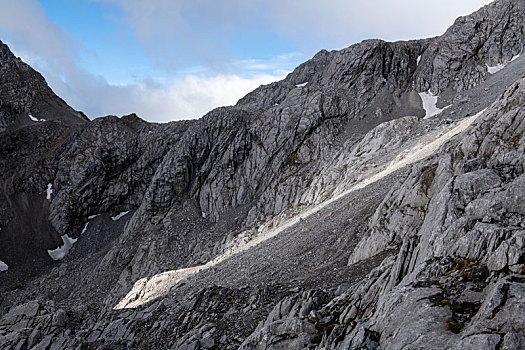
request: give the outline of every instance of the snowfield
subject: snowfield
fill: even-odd
[[[488,73],[493,74],[494,74],[500,71],[505,68],[507,64],[512,62],[519,58],[520,56],[520,54],[516,54],[518,55],[513,56],[511,60],[505,63],[500,63],[494,66],[489,66],[487,63],[487,69]]]
[[[129,213],[129,211],[124,211],[126,212],[122,212],[117,215],[113,217],[110,218],[114,221],[116,221],[118,220]]]
[[[487,70],[490,74],[494,74],[498,72],[504,68],[505,68],[505,65],[503,64],[499,64],[495,66],[491,66],[487,65]]]
[[[48,250],[48,253],[53,260],[60,260],[64,258],[67,254],[73,245],[73,244],[77,242],[77,239],[74,239],[70,237],[66,234],[66,235],[61,236],[63,243],[63,245],[62,245],[57,248],[53,250]]]
[[[430,91],[420,93],[419,94],[422,100],[424,110],[426,111],[426,115],[425,115],[424,119],[427,119],[437,115],[450,106],[445,107],[441,109],[437,107],[438,96],[433,95]]]
[[[47,186],[46,193],[46,198],[48,201],[51,200],[51,196],[53,192],[52,185],[50,182]]]
[[[39,119],[35,117],[31,114],[28,114],[28,117],[34,122],[44,122],[47,120],[43,119]]]

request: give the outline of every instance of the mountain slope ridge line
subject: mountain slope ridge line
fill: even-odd
[[[398,170],[430,156],[438,150],[444,143],[465,130],[479,117],[487,110],[483,109],[479,112],[460,121],[450,127],[448,132],[444,133],[437,139],[422,145],[418,144],[411,148],[403,151],[381,171],[334,195],[329,199],[310,208],[294,216],[275,228],[263,231],[245,243],[241,240],[227,251],[214,259],[203,265],[168,271],[138,280],[130,290],[113,309],[135,308],[164,295],[171,288],[187,277],[191,275],[214,266],[225,260],[260,244],[276,236],[285,230],[316,214],[324,208],[353,192],[380,180]],[[421,139],[429,136],[425,135]]]

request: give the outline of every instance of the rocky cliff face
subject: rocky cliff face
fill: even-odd
[[[48,87],[43,77],[20,59],[15,57],[4,43],[0,42],[0,59],[1,63],[0,70],[0,131],[10,130],[44,120],[58,120],[72,124],[79,124],[89,122],[88,118],[83,114],[72,109]]]
[[[0,348],[100,348],[235,348],[258,349],[311,348],[339,349],[466,348],[521,348],[524,342],[521,318],[523,291],[523,173],[524,169],[523,58],[519,57],[525,44],[525,1],[499,0],[456,22],[441,38],[391,43],[371,39],[339,51],[321,51],[281,81],[257,88],[232,107],[215,109],[199,120],[150,125],[136,116],[98,118],[89,122],[52,93],[43,78],[1,46],[0,71],[1,182],[0,207],[0,260],[10,268],[0,273],[0,311]],[[53,262],[48,252],[63,244],[64,237],[77,241],[61,262]],[[116,304],[137,309],[111,310]]]
[[[525,252],[521,242],[525,220],[521,203],[523,199],[523,164],[525,115],[522,109],[525,96],[525,80],[520,80],[515,84],[459,137],[450,141],[433,157],[418,164],[389,192],[368,223],[368,229],[352,254],[349,263],[355,265],[381,252],[389,250],[396,253],[387,258],[362,281],[343,293],[335,293],[316,305],[311,305],[307,315],[297,315],[292,309],[306,306],[311,295],[289,297],[276,306],[267,319],[244,343],[242,348],[260,348],[282,346],[310,346],[333,349],[360,348],[402,349],[406,347],[432,349],[499,348],[518,349],[523,346],[523,337],[515,332],[522,327],[522,318],[524,283],[522,257]],[[286,333],[289,340],[284,340],[279,332]],[[283,305],[292,305],[283,311]]]

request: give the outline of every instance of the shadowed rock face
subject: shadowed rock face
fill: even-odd
[[[34,119],[57,120],[62,121],[68,124],[86,124],[89,120],[85,115],[72,109],[50,89],[41,75],[12,54],[8,47],[0,41],[0,131],[15,129],[19,127],[30,125],[35,123],[28,115],[32,115]]]
[[[291,348],[359,349],[444,348],[519,348],[524,344],[522,319],[523,278],[523,170],[524,163],[523,58],[517,58],[524,48],[525,2],[500,0],[456,21],[442,37],[394,43],[371,39],[339,51],[322,51],[278,82],[262,86],[242,98],[235,106],[215,109],[199,120],[158,124],[147,123],[135,115],[88,120],[52,93],[41,75],[12,55],[6,45],[0,45],[0,258],[10,269],[0,273],[0,344],[64,348],[85,347],[286,349]],[[454,137],[430,157],[350,193],[245,252],[234,249],[260,237],[297,215],[398,164],[410,164],[407,159],[486,107],[486,111],[463,133]],[[231,251],[234,256],[179,283],[160,298],[136,310],[111,311],[137,280],[165,271],[198,266]],[[62,262],[53,262],[46,251],[59,247],[65,234],[78,240]],[[419,93],[438,94],[437,107],[447,109],[428,120]],[[503,64],[506,68],[492,75],[487,68]]]
[[[83,114],[72,109],[49,88],[41,75],[12,54],[7,46],[0,42],[0,181],[2,185],[0,193],[0,225],[1,229],[0,240],[2,258],[26,266],[40,266],[50,260],[45,248],[53,249],[54,242],[61,242],[56,232],[48,220],[48,206],[42,201],[45,197],[38,195],[45,191],[46,182],[39,188],[40,183],[45,182],[50,171],[39,164],[75,131],[90,122]]]

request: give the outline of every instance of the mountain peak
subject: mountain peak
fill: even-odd
[[[81,124],[89,121],[83,113],[75,111],[70,107],[50,89],[42,75],[34,70],[19,58],[15,57],[6,44],[0,42],[0,131],[30,125],[36,121],[45,120],[59,120],[68,124]]]

